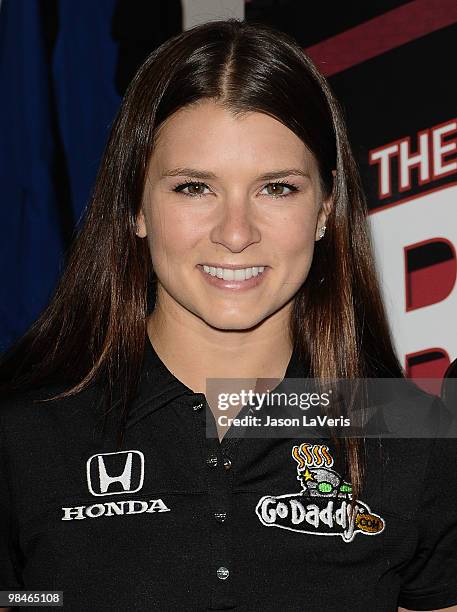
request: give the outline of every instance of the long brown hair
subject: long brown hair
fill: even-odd
[[[213,99],[237,115],[252,111],[266,113],[283,123],[301,139],[317,159],[323,196],[333,195],[334,206],[327,222],[327,234],[316,246],[310,273],[295,297],[289,333],[307,359],[312,378],[353,378],[403,375],[394,352],[376,278],[366,222],[366,207],[357,169],[350,148],[342,114],[328,84],[294,39],[267,26],[229,19],[199,25],[168,40],[148,57],[130,84],[110,134],[85,219],[74,240],[67,265],[49,305],[21,339],[2,358],[0,377],[3,391],[25,390],[57,381],[64,382],[66,389],[52,399],[73,395],[95,382],[103,384],[106,413],[110,409],[115,387],[121,394],[119,445],[130,404],[135,395],[144,349],[147,316],[154,299],[157,279],[152,267],[147,241],[135,236],[135,221],[141,206],[146,171],[159,126],[178,109],[204,98]],[[363,443],[356,439],[346,439],[344,445],[354,489],[358,490],[363,474]]]

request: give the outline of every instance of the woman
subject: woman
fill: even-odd
[[[1,547],[1,589],[63,591],[65,610],[359,610],[436,609],[457,604],[455,478],[451,467],[457,456],[454,446],[431,440],[372,440],[295,437],[237,435],[231,426],[225,436],[215,404],[208,401],[207,379],[250,379],[402,377],[401,369],[394,354],[376,280],[367,232],[365,205],[340,110],[324,79],[292,39],[266,27],[231,20],[198,26],[166,42],[147,59],[132,82],[113,127],[84,224],[79,232],[67,267],[49,307],[2,362],[2,516],[9,527]]]

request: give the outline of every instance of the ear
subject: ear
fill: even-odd
[[[136,228],[135,232],[138,237],[143,238],[147,236],[147,231],[145,218],[143,210],[143,208],[141,208],[139,213],[137,216],[136,224]]]
[[[327,219],[331,213],[333,206],[333,198],[331,194],[327,199],[322,202],[318,216],[316,229],[315,236],[315,241],[321,240],[324,237],[322,232],[326,231],[322,229],[326,226]],[[336,175],[336,170],[332,170],[333,177],[337,176]]]

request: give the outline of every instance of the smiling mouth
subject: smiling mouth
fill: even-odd
[[[263,274],[267,266],[256,266],[233,268],[210,266],[204,264],[199,266],[204,272],[210,276],[218,278],[225,281],[245,281]]]

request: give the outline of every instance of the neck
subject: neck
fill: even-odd
[[[254,328],[247,330],[223,330],[212,327],[193,314],[179,306],[162,308],[159,302],[147,321],[147,329],[150,340],[156,352],[165,365],[175,376],[196,393],[206,393],[207,378],[240,378],[249,379],[264,378],[283,379],[292,353],[292,346],[289,339],[288,324],[290,313],[290,306],[275,313]]]

